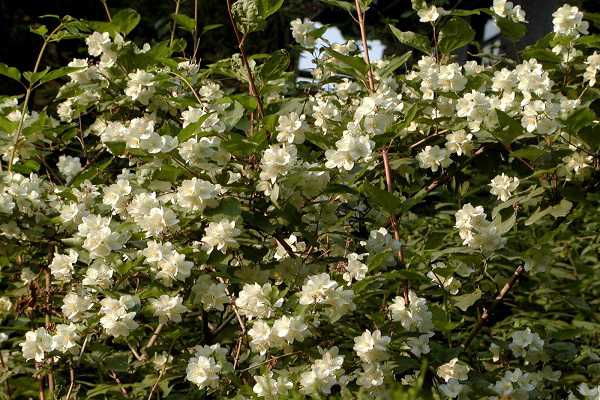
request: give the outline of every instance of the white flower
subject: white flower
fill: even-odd
[[[375,145],[374,141],[370,140],[368,136],[350,133],[349,131],[345,131],[341,139],[336,142],[336,150],[326,150],[325,154],[327,161],[325,164],[326,167],[331,169],[336,168],[342,170],[351,171],[355,163],[359,161],[369,161],[372,155],[372,151]]]
[[[224,305],[229,303],[226,286],[222,282],[214,283],[209,275],[201,275],[194,285],[193,290],[197,297],[196,297],[203,305],[206,311],[213,309],[223,311],[224,309]]]
[[[60,173],[69,181],[82,170],[82,166],[79,157],[76,157],[61,155],[57,164],[57,167]]]
[[[92,56],[100,56],[104,52],[110,49],[111,43],[110,36],[108,32],[94,32],[93,34],[86,38],[86,43],[88,47],[88,53]]]
[[[356,381],[357,385],[367,389],[376,387],[382,385],[384,381],[384,372],[380,364],[374,363],[370,363],[368,364],[363,364],[363,370],[358,376]]]
[[[107,257],[113,251],[121,249],[126,238],[119,234],[112,231],[109,225],[111,220],[107,218],[96,215],[90,215],[82,217],[82,222],[78,226],[78,235],[85,238],[82,247],[89,252],[91,258],[96,258]]]
[[[105,187],[102,200],[104,204],[111,206],[114,212],[118,213],[122,213],[125,209],[129,194],[131,194],[132,188],[128,180],[122,179],[118,179],[116,183]]]
[[[155,90],[154,85],[154,74],[138,69],[134,72],[128,74],[127,88],[125,90],[125,94],[134,101],[138,101],[143,104],[148,104],[149,99],[153,95]]]
[[[182,304],[183,299],[179,296],[172,297],[167,295],[162,295],[157,299],[150,299],[149,301],[154,311],[154,316],[159,317],[159,322],[162,324],[172,321],[178,323],[182,321],[181,314],[189,310]]]
[[[430,350],[429,342],[430,338],[434,336],[433,332],[429,333],[423,334],[417,337],[413,337],[407,338],[407,344],[409,347],[411,352],[417,357],[419,357],[424,354],[429,354]]]
[[[273,323],[271,334],[277,346],[280,342],[284,342],[291,345],[294,341],[303,341],[308,334],[308,328],[302,316],[293,317],[283,316]]]
[[[434,172],[438,171],[439,168],[446,168],[453,162],[450,158],[447,150],[436,145],[434,146],[426,146],[417,156],[417,160],[419,161],[420,167],[425,169],[430,168]]]
[[[306,250],[306,246],[305,242],[298,241],[298,238],[293,234],[291,234],[288,239],[284,239],[286,243],[287,243],[294,253],[298,252],[302,252]],[[287,250],[277,241],[277,248],[274,257],[276,260],[280,260],[289,257]]]
[[[80,282],[85,286],[94,286],[105,289],[110,287],[112,284],[112,277],[115,272],[115,270],[104,262],[99,260],[96,260],[90,265],[85,273],[85,278]]]
[[[79,255],[74,249],[69,249],[68,254],[64,254],[54,253],[54,258],[49,266],[52,276],[57,279],[61,281],[70,281],[74,268],[73,264],[76,263]]]
[[[506,201],[512,196],[512,192],[515,191],[519,184],[519,179],[516,177],[508,177],[503,173],[500,175],[498,175],[492,179],[490,184],[491,188],[490,193],[497,196],[500,201]]]
[[[235,303],[239,313],[242,315],[246,316],[250,319],[255,318],[267,318],[271,317],[275,307],[280,307],[284,299],[277,299],[277,288],[273,288],[270,283],[266,283],[262,286],[257,283],[252,284],[245,284],[239,293]]]
[[[135,329],[139,326],[134,320],[136,313],[127,311],[137,302],[131,301],[127,296],[123,296],[118,300],[107,297],[100,301],[101,308],[100,313],[104,315],[100,318],[100,323],[108,334],[114,337],[126,337],[129,335],[130,331]]]
[[[300,144],[304,142],[305,138],[304,134],[308,127],[307,123],[305,121],[305,114],[299,115],[296,112],[292,112],[287,115],[281,115],[278,120],[277,133],[277,141],[292,144]]]
[[[316,24],[310,20],[305,18],[303,22],[300,18],[293,20],[290,24],[293,38],[303,47],[308,48],[313,48],[316,42],[316,37],[311,36],[311,32],[317,29]]]
[[[235,238],[241,234],[241,230],[236,227],[236,221],[224,218],[219,221],[209,223],[205,231],[202,241],[204,245],[204,249],[210,254],[215,248],[225,254],[229,248],[238,248],[238,243]]]
[[[456,398],[460,394],[464,387],[465,386],[458,381],[459,380],[454,379],[450,379],[446,383],[439,386],[440,391],[446,396],[449,398]]]
[[[8,297],[4,296],[0,297],[0,320],[1,320],[3,316],[9,313],[12,308],[12,303]]]
[[[253,377],[256,383],[253,387],[253,392],[259,397],[264,397],[267,399],[276,399],[285,394],[293,388],[293,383],[284,376],[280,376],[276,381],[273,377],[273,372],[270,371],[264,375]]]
[[[217,203],[216,199],[221,189],[220,185],[215,185],[207,181],[193,177],[192,179],[183,181],[177,191],[176,198],[178,205],[187,210],[192,211],[202,211],[207,207],[214,207]]]
[[[600,396],[600,385],[595,387],[591,387],[586,384],[587,383],[582,383],[577,386],[577,388],[578,392],[587,399],[593,400],[597,400]]]
[[[365,330],[362,335],[354,338],[354,350],[363,363],[372,363],[386,360],[390,356],[387,352],[387,346],[392,339],[388,336],[382,336],[379,330],[372,332],[369,330]]]
[[[72,323],[68,325],[62,324],[58,324],[56,327],[56,334],[52,338],[52,349],[63,353],[70,352],[76,352],[79,346],[77,342],[80,338],[80,336],[78,333],[79,326]]]
[[[468,135],[464,130],[460,130],[446,135],[446,142],[445,146],[449,153],[455,153],[459,156],[465,155],[469,155],[473,149],[473,145],[472,141],[473,135],[469,133]]]
[[[308,395],[331,394],[331,389],[339,380],[344,371],[342,367],[344,356],[338,355],[338,347],[333,347],[324,353],[321,359],[315,360],[311,367],[310,371],[302,373],[300,377],[301,392]]]
[[[360,261],[364,258],[365,254],[351,253],[347,255],[347,263],[346,270],[343,274],[343,279],[350,284],[351,284],[353,280],[360,281],[364,279],[368,270],[367,265]]]
[[[51,351],[52,347],[52,336],[42,327],[34,331],[28,331],[25,336],[25,342],[20,343],[22,350],[23,356],[26,360],[35,359],[36,362],[42,362],[44,359],[45,353]]]
[[[511,336],[513,342],[509,344],[509,348],[513,353],[516,357],[520,357],[527,358],[528,352],[537,353],[541,353],[543,349],[544,342],[537,333],[532,333],[529,327],[524,330],[513,332]]]
[[[297,157],[297,150],[294,144],[281,144],[271,145],[263,154],[261,161],[261,166],[260,179],[264,181],[270,181],[274,183],[278,176],[287,174],[291,167],[295,165]]]
[[[213,357],[208,357],[200,355],[199,356],[191,358],[188,363],[186,370],[186,379],[195,384],[200,388],[210,387],[214,387],[218,386],[219,380],[219,374],[222,367],[217,363]]]
[[[437,375],[441,378],[447,383],[452,379],[458,380],[459,381],[468,379],[468,373],[470,368],[467,364],[463,362],[458,360],[458,358],[453,358],[453,359],[437,368]]]
[[[89,296],[85,295],[79,295],[73,292],[70,292],[63,297],[63,304],[61,308],[62,312],[65,317],[71,321],[76,322],[81,321],[84,317],[85,312],[91,309],[93,305],[92,300]]]
[[[417,13],[420,22],[434,22],[447,13],[442,7],[437,7],[434,5],[429,6],[431,7],[419,9]]]
[[[520,5],[515,6],[512,2],[505,0],[494,0],[492,10],[495,14],[503,18],[508,18],[515,22],[526,22],[524,9],[522,9]]]
[[[399,321],[404,329],[412,331],[415,330],[421,332],[428,332],[433,329],[432,320],[432,313],[429,311],[426,300],[417,296],[413,291],[409,291],[409,304],[407,305],[404,298],[401,296],[397,296],[393,299],[393,303],[389,307],[391,315],[393,321]]]
[[[577,38],[581,34],[588,35],[589,22],[583,20],[583,14],[577,7],[566,4],[559,8],[552,14],[553,18],[553,31],[558,34]]]
[[[302,290],[299,295],[300,296],[299,303],[304,305],[324,303],[334,289],[338,287],[338,283],[332,280],[327,273],[321,273],[321,274],[309,276],[302,287]]]
[[[566,169],[570,172],[574,173],[576,175],[586,168],[590,167],[593,157],[589,155],[585,155],[584,153],[580,152],[573,152],[572,154],[563,158],[563,161],[565,164]]]
[[[151,264],[157,272],[156,278],[162,280],[165,285],[170,286],[173,279],[184,281],[190,274],[193,263],[185,260],[185,255],[178,253],[170,242],[160,243],[153,241],[149,241],[146,248],[142,251],[142,255],[146,258],[146,262]]]
[[[252,328],[248,332],[249,336],[253,339],[250,341],[250,345],[253,350],[258,352],[260,355],[264,355],[271,345],[271,329],[269,325],[263,320],[258,320],[253,323]]]

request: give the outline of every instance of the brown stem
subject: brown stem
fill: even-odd
[[[246,35],[242,36],[239,31],[236,24],[232,11],[232,0],[227,0],[227,10],[230,22],[236,38],[240,55],[248,76],[249,89],[249,93],[256,98],[257,102],[257,109],[260,117],[262,118],[264,114],[264,109],[261,97],[259,92],[255,84],[254,78],[252,72],[248,59],[245,52],[245,44]]]
[[[176,0],[176,5],[173,19],[173,23],[170,36],[169,47],[172,47],[175,35],[176,25],[177,25],[176,18],[179,13],[180,4],[180,0]]]
[[[75,384],[75,374],[74,370],[72,366],[70,366],[69,369],[69,375],[70,383],[68,391],[65,400],[70,400],[71,395]]]
[[[40,375],[39,380],[39,400],[45,400],[45,392],[44,379],[44,375]]]
[[[100,0],[103,6],[105,12],[107,16],[109,22],[112,22],[112,20],[109,8],[108,8],[106,0]]]
[[[367,71],[368,85],[369,92],[371,93],[375,92],[375,83],[371,64],[369,55],[365,24],[364,13],[361,8],[360,0],[355,0],[355,5],[357,13],[359,26],[360,30],[361,39],[363,46],[363,56],[364,60],[367,65],[368,69]]]
[[[196,62],[197,51],[198,51],[200,40],[199,42],[198,31],[198,0],[194,0],[194,30],[192,36],[193,34],[193,44],[194,48],[192,56],[192,62]]]
[[[149,340],[146,344],[142,349],[142,354],[141,356],[143,360],[147,359],[147,350],[152,347],[158,338],[160,334],[160,333],[163,328],[165,324],[163,323],[159,323],[159,324],[153,333],[153,334]]]
[[[113,378],[117,384],[121,392],[124,397],[128,397],[128,393],[126,389],[122,384],[119,378],[114,370],[111,370],[110,373],[111,378]]]
[[[1,349],[0,351],[0,365],[2,369],[7,371],[7,375],[5,381],[5,389],[6,395],[8,400],[10,400],[12,396],[12,390],[8,379],[10,376],[10,374],[4,360]]]
[[[511,277],[502,288],[498,293],[496,297],[489,310],[485,308],[481,317],[469,336],[465,341],[462,346],[462,352],[466,351],[466,350],[472,342],[473,340],[485,324],[489,319],[491,314],[496,307],[501,303],[508,292],[510,291],[524,271],[524,266],[518,266]]]
[[[395,214],[390,215],[390,221],[393,233],[394,239],[400,243],[400,248],[397,255],[401,266],[405,266],[404,246],[400,242],[400,237]],[[388,149],[385,147],[382,151],[382,157],[384,165],[384,170],[386,182],[387,191],[391,193],[393,192],[393,183],[390,165],[389,164]],[[404,301],[407,306],[409,303],[409,282],[405,281],[403,292]]]
[[[46,291],[44,312],[45,314],[45,326],[47,330],[51,330],[51,321],[50,316],[52,312],[52,295],[51,280],[50,273],[48,268],[44,268],[44,272]],[[52,364],[49,364],[49,370],[47,375],[48,381],[48,387],[49,393],[53,398],[54,388],[54,377],[52,368]],[[50,258],[52,253],[52,247],[50,247],[49,252]]]
[[[273,235],[273,236],[280,245],[284,248],[288,255],[292,258],[296,258],[296,255],[291,247],[285,240],[280,238],[277,236]]]

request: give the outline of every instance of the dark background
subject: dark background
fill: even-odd
[[[38,18],[47,14],[66,15],[91,20],[107,20],[101,0],[0,0],[0,62],[17,67],[20,71],[31,70],[41,43],[40,37],[29,32],[29,27],[42,23],[53,24],[52,20]],[[281,11],[269,19],[269,25],[265,31],[252,34],[248,43],[248,54],[266,53],[289,46],[293,41],[289,27],[291,19],[306,17],[323,23],[338,26],[346,38],[358,37],[356,25],[345,11],[328,6],[316,0],[286,0]],[[393,23],[402,30],[418,30],[429,29],[426,25],[418,23],[418,18],[411,7],[410,0],[375,0],[366,17],[370,37],[380,39],[386,47],[386,54],[404,51],[386,28],[386,23]],[[225,0],[197,0],[199,28],[211,24],[224,24],[221,28],[206,33],[201,39],[199,54],[202,64],[208,64],[237,52],[234,37],[228,24]],[[113,14],[120,9],[129,7],[138,11],[142,17],[141,22],[128,38],[141,45],[145,42],[154,42],[168,39],[170,32],[171,16],[175,7],[175,0],[107,0],[108,6]],[[562,4],[565,0],[512,0],[516,4],[521,4],[527,14],[529,33],[518,43],[521,47],[533,42],[552,30],[552,12]],[[43,61],[43,66],[57,67],[66,65],[73,57],[87,57],[85,45],[82,41],[63,41],[56,45],[50,45]],[[465,9],[490,7],[493,0],[442,0],[434,3],[447,9],[454,7]],[[600,12],[600,0],[576,0],[568,2],[590,12]],[[483,28],[489,16],[483,15],[470,17],[471,26],[477,31],[479,40],[483,39]],[[18,86],[0,76],[0,94],[15,94],[21,91]],[[180,13],[193,17],[194,0],[181,0]],[[178,29],[177,36],[189,39],[188,49],[192,48],[190,34]],[[291,53],[297,59],[298,53]]]

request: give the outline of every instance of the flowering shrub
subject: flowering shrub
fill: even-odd
[[[600,125],[595,114],[600,38],[588,35],[589,25],[578,8],[565,4],[553,14],[554,31],[513,59],[484,53],[461,65],[454,53],[473,41],[475,35],[465,18],[474,13],[489,13],[509,40],[517,40],[525,33],[526,15],[520,7],[503,0],[495,0],[492,9],[448,10],[415,0],[413,6],[431,36],[389,28],[411,52],[371,63],[366,48],[365,16],[370,0],[326,1],[354,14],[363,40],[315,48],[324,30],[309,20],[293,20],[290,31],[300,47],[314,53],[313,81],[300,80],[288,70],[289,54],[283,50],[264,55],[246,55],[245,44],[281,6],[282,0],[240,0],[227,6],[241,53],[202,68],[178,39],[140,46],[126,39],[141,17],[132,10],[122,10],[108,22],[88,22],[67,17],[55,21],[56,29],[36,28],[44,43],[34,70],[26,73],[0,64],[0,74],[24,84],[25,95],[0,99],[1,337],[2,398],[238,398],[322,398],[599,399],[600,370],[598,294]],[[66,39],[84,40],[89,55],[54,71],[40,67],[46,44]],[[31,92],[55,79],[63,84],[44,109],[30,110]],[[174,20],[195,34],[195,27],[184,15]]]

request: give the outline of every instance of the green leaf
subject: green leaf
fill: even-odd
[[[348,12],[353,12],[355,8],[355,7],[354,3],[352,3],[340,0],[319,0],[322,2],[331,6],[333,6],[344,10]]]
[[[204,34],[208,32],[219,28],[223,26],[223,24],[211,24],[204,26],[201,33]]]
[[[49,71],[49,67],[48,67],[42,71],[35,72],[27,71],[23,73],[23,75],[27,81],[31,83],[32,85],[36,83]]]
[[[129,34],[139,23],[141,19],[140,15],[134,10],[129,8],[121,10],[114,15],[110,24],[114,26],[118,32],[122,33],[125,35]]]
[[[409,51],[401,56],[394,57],[393,59],[389,60],[387,64],[379,71],[379,75],[384,78],[390,75],[397,69],[403,65],[409,60],[412,55],[412,51]]]
[[[372,185],[365,183],[360,190],[364,195],[366,195],[369,201],[380,207],[384,210],[391,214],[395,213],[399,209],[403,206],[403,200],[386,191]]]
[[[600,125],[595,124],[592,126],[587,126],[581,129],[577,132],[577,136],[585,143],[595,152],[600,150]]]
[[[0,75],[2,75],[10,78],[19,82],[20,82],[21,74],[18,69],[14,67],[10,67],[4,63],[0,63]]]
[[[562,61],[560,57],[551,51],[547,49],[538,48],[534,47],[529,47],[522,52],[524,59],[529,59],[534,58],[538,61],[543,63],[558,64]]]
[[[274,14],[280,9],[284,2],[284,0],[257,0],[257,4],[260,15],[265,19]]]
[[[46,74],[39,80],[39,84],[42,84],[59,78],[80,70],[85,69],[85,67],[63,67],[58,69],[54,70],[51,71]]]
[[[565,127],[567,131],[572,134],[576,134],[580,129],[593,123],[593,121],[597,119],[595,113],[589,109],[581,108],[569,116],[565,122]]]
[[[281,49],[283,50],[278,50],[271,54],[267,60],[262,64],[261,70],[261,75],[264,81],[273,80],[279,78],[282,72],[286,71],[290,63],[290,57],[288,51]]]
[[[361,57],[349,56],[340,53],[335,51],[330,48],[326,48],[326,52],[339,61],[343,64],[355,70],[363,75],[367,73],[368,67],[364,61]]]
[[[440,50],[444,53],[448,54],[455,50],[465,46],[474,40],[475,36],[475,32],[465,20],[461,18],[452,18],[440,31],[438,43]]]
[[[493,135],[501,141],[504,145],[508,145],[525,132],[520,122],[514,119],[506,113],[502,111],[496,109],[496,113],[498,118],[499,126],[499,130],[491,132]]]
[[[528,226],[533,224],[539,221],[548,214],[554,217],[554,218],[565,217],[570,211],[572,209],[573,203],[567,200],[562,199],[559,204],[552,206],[545,208],[547,209],[541,210],[539,208],[526,220],[525,225]]]
[[[522,158],[534,162],[548,153],[546,151],[535,146],[530,146],[513,151],[509,154],[516,158]]]
[[[452,301],[456,307],[463,311],[465,311],[481,298],[482,292],[478,287],[474,292],[467,294],[452,297]]]
[[[4,131],[5,132],[14,132],[17,128],[19,123],[11,121],[3,116],[0,116],[0,130]]]
[[[422,35],[409,31],[401,31],[397,28],[390,24],[389,27],[393,34],[400,43],[418,50],[426,54],[431,54],[431,49],[430,40],[426,36]]]
[[[44,25],[40,25],[35,28],[32,26],[30,26],[30,32],[31,32],[38,35],[42,37],[45,37],[48,31],[48,28]]]
[[[183,29],[189,32],[194,32],[196,29],[196,22],[194,19],[182,14],[172,14],[172,17],[178,26],[179,26]]]
[[[193,136],[200,133],[199,129],[209,116],[215,112],[210,112],[203,115],[195,122],[188,125],[180,131],[177,137],[179,142],[183,142],[187,140]]]
[[[507,18],[502,18],[496,17],[496,23],[500,30],[502,35],[514,42],[518,42],[527,32],[527,28],[525,24],[513,21]]]

